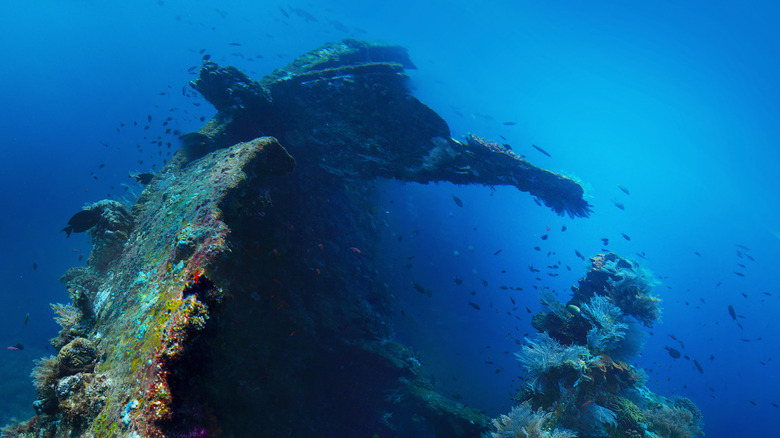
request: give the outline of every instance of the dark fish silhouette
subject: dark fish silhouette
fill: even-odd
[[[155,175],[156,174],[150,173],[141,173],[139,174],[131,174],[130,176],[134,178],[135,178],[136,182],[141,184],[143,185],[147,185],[151,182]]]
[[[508,126],[512,126],[516,125],[516,122],[508,121],[506,122],[504,122],[503,125]]]
[[[468,304],[472,307],[477,310],[480,310],[480,306],[477,304],[473,302],[469,302]]]
[[[101,214],[99,212],[92,210],[82,210],[71,217],[68,223],[68,225],[61,230],[67,233],[68,238],[72,232],[80,233],[88,230],[98,224],[101,218]]]
[[[621,185],[618,184],[617,187],[627,195],[630,195],[630,191],[625,187]]]
[[[37,270],[38,266],[36,262],[34,262],[33,265],[33,270]]]
[[[576,256],[583,260],[585,260],[585,257],[577,250],[575,250],[575,252]]]
[[[728,308],[729,313],[733,320],[736,322],[740,329],[743,329],[743,327],[739,321],[738,322],[737,316],[734,309],[733,305],[729,305]]]
[[[539,147],[534,144],[532,144],[532,148],[533,147],[540,152],[545,155],[549,157],[551,157],[551,156],[548,152],[543,149]]]
[[[752,250],[748,247],[744,245],[740,244],[736,244],[737,247],[747,251],[748,251]]]
[[[458,277],[454,277],[454,281],[456,285],[460,285],[464,282]]]
[[[497,255],[502,252],[502,249],[500,249],[494,252],[493,251],[493,255]]]
[[[700,373],[703,374],[704,372],[702,367],[696,359],[693,360],[695,366]]]
[[[201,157],[209,152],[210,152],[211,139],[206,135],[196,132],[183,134],[179,137],[182,142],[184,151],[185,151],[189,159],[193,160]]]
[[[456,205],[460,207],[464,206],[463,205],[463,203],[461,199],[456,196],[453,195],[452,198]]]
[[[608,246],[609,242],[609,239],[607,238],[601,238],[602,241],[604,246]]]
[[[631,239],[629,235],[622,233],[623,238],[628,241],[632,240]]]
[[[681,357],[681,353],[677,350],[671,347],[667,346],[665,347],[664,347],[672,358],[676,359]]]
[[[612,201],[615,206],[621,210],[625,210],[625,208],[624,204],[618,201],[613,199]]]
[[[745,274],[744,274],[740,272],[734,271],[734,275],[735,274],[740,277],[745,277]]]
[[[27,323],[29,319],[30,314],[28,313],[26,313],[24,319],[24,325],[27,325]]]

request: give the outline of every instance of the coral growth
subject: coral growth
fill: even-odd
[[[644,340],[644,333],[640,323],[650,327],[660,316],[659,299],[650,293],[656,281],[646,269],[611,253],[594,257],[591,269],[573,290],[574,294],[565,307],[548,291],[541,291],[540,296],[544,311],[534,316],[532,323],[540,332],[534,340],[527,340],[517,357],[529,375],[529,383],[515,399],[524,403],[510,413],[494,420],[494,438],[525,436],[525,425],[531,423],[533,415],[543,415],[544,431],[560,425],[586,437],[648,438],[658,436],[678,438],[688,438],[700,433],[701,414],[691,400],[680,398],[672,402],[651,392],[645,387],[646,379],[642,371],[623,361],[639,353]],[[531,411],[531,405],[539,408],[535,413]]]
[[[649,430],[658,436],[672,438],[692,438],[698,435],[704,435],[701,429],[702,417],[700,410],[687,398],[681,397],[675,400],[671,405],[663,403],[658,403],[643,411],[644,415],[647,420]]]
[[[633,316],[647,327],[652,327],[654,322],[659,321],[661,312],[659,304],[662,300],[651,293],[654,287],[659,283],[650,271],[638,264],[621,259],[619,264],[616,260],[607,261],[602,268],[611,275],[607,281],[609,286],[606,292],[615,304],[622,309],[623,313]]]
[[[491,421],[495,430],[484,436],[486,438],[572,438],[577,436],[577,434],[569,430],[554,428],[553,414],[542,410],[541,408],[533,411],[530,402],[526,401],[513,408],[509,414],[502,415]]]
[[[592,364],[594,359],[586,347],[578,346],[565,346],[549,336],[545,331],[537,335],[535,340],[526,339],[527,345],[523,346],[522,351],[516,354],[516,358],[522,363],[524,368],[530,372],[532,376],[538,377],[549,371],[553,368],[566,367],[574,369],[579,372],[583,372]]]
[[[87,207],[86,209],[99,212],[101,216],[97,225],[89,230],[93,245],[93,250],[89,253],[88,264],[101,271],[106,269],[110,263],[118,257],[133,228],[133,219],[125,206],[121,202],[110,200],[102,200]]]
[[[69,342],[78,337],[82,337],[86,334],[84,329],[80,323],[82,315],[78,309],[70,304],[63,304],[53,303],[49,305],[55,313],[55,322],[62,327],[57,337],[50,340],[50,344],[58,351]]]
[[[633,318],[624,314],[620,308],[613,304],[609,297],[596,295],[581,306],[583,314],[594,327],[588,331],[587,342],[590,349],[599,353],[608,353],[613,357],[620,359],[629,359],[639,354],[644,344],[645,334],[639,327],[637,321]]]

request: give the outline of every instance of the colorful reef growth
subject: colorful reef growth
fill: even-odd
[[[537,438],[570,437],[649,438],[666,437],[685,438],[701,435],[701,413],[691,400],[683,397],[669,399],[653,393],[647,388],[644,373],[627,362],[640,352],[644,338],[643,325],[650,327],[660,318],[660,299],[651,293],[657,282],[651,273],[638,264],[611,253],[591,258],[592,267],[573,289],[573,296],[565,306],[546,290],[540,297],[546,311],[534,315],[533,324],[539,332],[534,339],[529,339],[516,356],[526,374],[525,387],[516,397],[520,404],[509,413],[493,420],[493,431],[486,436],[496,438]]]
[[[39,361],[32,374],[38,394],[35,418],[3,428],[4,437],[98,437],[339,436],[476,437],[489,428],[488,417],[444,397],[420,374],[420,363],[406,347],[390,340],[389,318],[393,294],[379,279],[377,218],[370,207],[379,196],[374,178],[384,177],[424,183],[445,180],[460,184],[515,185],[558,213],[581,217],[591,212],[577,182],[529,164],[503,147],[474,136],[462,141],[450,138],[448,125],[434,112],[408,93],[404,68],[414,68],[404,48],[347,40],[314,50],[257,82],[235,69],[205,62],[194,86],[219,110],[198,133],[184,135],[183,146],[147,185],[133,206],[103,200],[86,208],[100,217],[88,233],[94,245],[86,266],[69,269],[62,278],[73,303],[53,306],[62,330],[52,342],[57,354]],[[594,365],[572,356],[572,373],[590,377]]]

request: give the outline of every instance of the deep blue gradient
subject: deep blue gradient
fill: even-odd
[[[540,310],[534,286],[555,289],[562,301],[588,266],[574,254],[575,249],[587,257],[601,252],[603,237],[609,238],[609,249],[629,259],[643,253],[646,265],[664,282],[656,289],[664,301],[663,323],[653,328],[639,363],[648,370],[652,391],[688,396],[702,408],[708,437],[772,436],[780,400],[779,332],[780,290],[775,273],[780,247],[780,85],[780,34],[775,30],[780,14],[775,2],[752,2],[750,7],[722,1],[548,2],[518,1],[270,2],[141,1],[125,2],[4,1],[0,34],[3,62],[0,69],[3,211],[0,221],[3,236],[0,269],[0,422],[30,416],[34,393],[27,375],[57,329],[47,303],[69,299],[58,278],[90,249],[86,236],[58,232],[85,202],[124,195],[129,172],[159,169],[169,149],[148,144],[166,129],[160,122],[172,116],[169,127],[185,132],[196,130],[214,111],[202,98],[182,97],[182,87],[195,78],[187,68],[200,65],[202,48],[218,63],[234,65],[257,78],[324,43],[344,38],[379,39],[407,47],[419,70],[411,70],[413,93],[447,119],[456,138],[470,132],[508,144],[538,166],[576,176],[587,188],[595,213],[588,219],[560,218],[515,189],[379,182],[385,195],[379,206],[387,225],[382,233],[387,279],[399,301],[395,318],[397,337],[413,346],[441,391],[492,415],[510,410],[509,394],[518,388],[517,340],[532,332],[529,313]],[[704,375],[688,359],[672,359],[662,347],[679,345],[669,334],[684,342],[683,354],[702,363]],[[279,7],[304,9],[317,19],[281,14]],[[741,331],[726,311],[730,303],[741,316]],[[431,299],[413,290],[412,281],[432,290]],[[18,353],[4,348],[19,342],[27,347]],[[551,152],[548,158],[529,146],[533,143]],[[452,201],[453,194],[464,200],[461,208]],[[501,285],[524,288],[520,291],[502,290]],[[543,270],[532,274],[529,264]]]

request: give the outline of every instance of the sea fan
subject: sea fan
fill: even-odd
[[[661,300],[656,296],[651,294],[652,290],[659,283],[650,271],[635,262],[626,267],[622,263],[629,263],[621,259],[619,263],[615,261],[607,261],[602,268],[609,273],[610,277],[607,281],[609,286],[607,293],[612,300],[624,313],[634,317],[648,327],[652,327],[653,323],[660,319],[661,312],[659,304]]]
[[[617,415],[611,410],[601,406],[593,402],[587,404],[583,410],[583,415],[581,423],[581,429],[591,436],[606,436],[605,426],[617,427]]]
[[[549,432],[549,430],[552,413],[543,411],[541,408],[534,412],[532,409],[529,401],[525,401],[520,405],[513,408],[509,414],[501,416],[492,420],[495,430],[489,434],[484,435],[485,438],[576,438],[576,433],[568,430],[556,428]]]
[[[606,352],[617,359],[630,359],[640,352],[645,340],[645,335],[634,318],[623,314],[622,310],[607,297],[597,295],[590,299],[588,303],[582,304],[582,313],[594,326],[587,334],[588,345],[593,351]]]
[[[539,379],[551,369],[565,367],[570,368],[582,374],[596,360],[586,347],[577,345],[564,346],[544,332],[537,334],[535,340],[526,339],[526,343],[520,352],[515,354],[517,359],[530,374],[531,385],[536,387]]]

